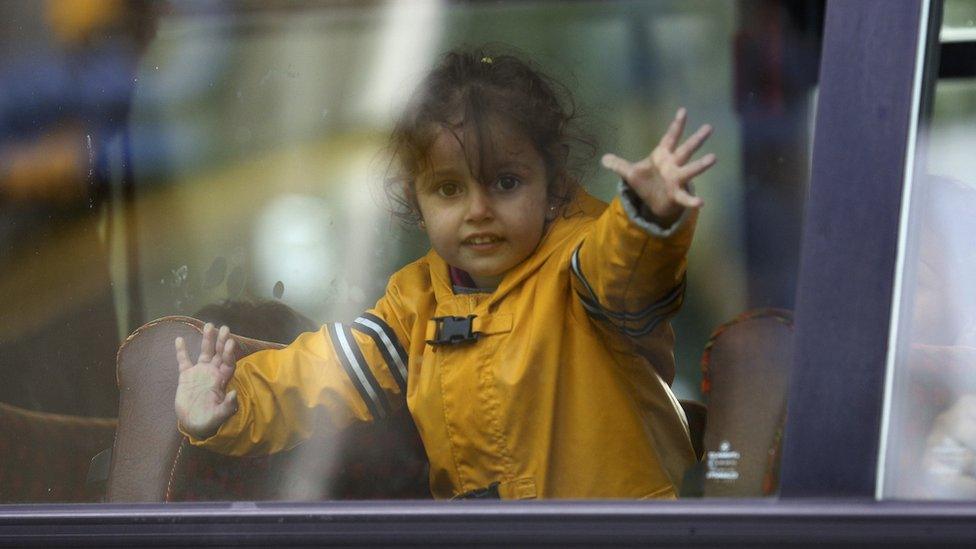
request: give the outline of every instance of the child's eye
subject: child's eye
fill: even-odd
[[[511,191],[517,188],[522,182],[516,176],[508,175],[502,175],[497,179],[495,184],[498,189],[504,191]]]
[[[458,183],[448,182],[441,185],[437,188],[437,193],[444,197],[451,197],[455,196],[460,193],[461,189]]]

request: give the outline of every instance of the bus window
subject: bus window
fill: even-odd
[[[383,326],[360,315],[384,296],[392,274],[429,253],[424,225],[399,223],[383,191],[391,176],[390,131],[422,76],[450,50],[480,45],[530,59],[575,97],[572,111],[588,138],[537,153],[569,171],[595,201],[621,203],[621,176],[600,166],[605,151],[632,160],[648,157],[681,107],[688,116],[685,138],[705,123],[714,130],[696,158],[712,152],[719,161],[694,181],[692,192],[708,206],[699,213],[685,281],[672,280],[661,309],[623,299],[620,311],[598,298],[581,306],[567,288],[575,322],[604,326],[613,337],[658,335],[651,350],[607,343],[606,357],[623,349],[622,369],[600,379],[634,400],[622,408],[640,421],[664,408],[686,465],[697,461],[683,429],[698,408],[677,403],[710,396],[715,410],[705,461],[682,493],[683,470],[662,466],[673,489],[640,493],[624,482],[608,493],[551,490],[550,478],[534,480],[539,493],[574,496],[774,495],[790,350],[788,332],[765,363],[782,379],[760,434],[745,412],[771,392],[763,376],[730,374],[723,361],[767,332],[738,337],[738,347],[722,345],[739,328],[715,330],[736,318],[736,327],[759,319],[762,329],[788,326],[796,288],[801,220],[807,188],[824,2],[819,0],[495,2],[440,0],[281,2],[96,1],[0,2],[0,405],[0,426],[15,426],[19,435],[0,439],[0,503],[96,501],[106,472],[156,456],[164,463],[143,472],[164,483],[154,492],[127,492],[129,501],[412,497],[428,485],[427,457],[438,460],[429,484],[456,482],[459,494],[480,492],[492,483],[475,483],[447,449],[420,445],[437,439],[429,425],[414,429],[405,410],[406,368],[426,351],[401,355]],[[358,401],[357,420],[401,409],[384,428],[297,449],[297,457],[265,455],[231,464],[190,448],[179,436],[170,391],[179,375],[172,338],[157,350],[130,358],[140,341],[128,337],[149,322],[176,316],[229,325],[236,335],[280,345],[344,321],[352,334],[392,368],[367,375],[350,346],[348,367],[332,363]],[[166,431],[166,442],[134,443],[113,435],[135,386],[162,404],[139,413],[146,435]],[[468,455],[482,460],[483,450],[524,426],[514,420],[504,430],[473,410],[486,401],[463,395],[460,413],[493,434]],[[571,433],[550,445],[585,457],[587,443],[618,428],[607,420],[585,432],[570,418],[556,418]],[[159,358],[164,377],[130,383],[115,361]],[[88,483],[89,460],[113,442],[143,452],[138,459],[101,453]],[[486,391],[506,391],[512,384],[503,367],[482,379]],[[493,446],[490,467],[530,466]],[[654,450],[617,441],[641,465],[656,458]],[[721,379],[763,380],[740,393]],[[647,438],[657,423],[649,421],[626,432]],[[171,473],[196,477],[198,485],[169,483]],[[642,392],[614,376],[641,375]],[[519,406],[566,399],[512,398]],[[535,228],[563,222],[556,209]],[[641,205],[629,198],[627,216],[641,217]],[[716,431],[723,417],[736,425],[726,433]],[[568,255],[559,279],[569,284]],[[492,66],[493,56],[485,53],[478,67]],[[412,330],[414,341],[426,342],[423,330]],[[493,242],[467,243],[489,252]],[[635,365],[662,364],[662,373]],[[537,493],[525,482],[518,494]],[[273,447],[287,454],[291,441]],[[586,481],[601,490],[597,474]],[[702,359],[710,369],[703,384]]]
[[[945,3],[939,43],[939,70],[933,65],[923,85],[923,105],[915,151],[915,173],[910,185],[910,204],[903,210],[907,215],[900,295],[896,297],[898,324],[892,347],[894,358],[887,426],[879,495],[885,498],[976,499],[976,333],[976,210],[976,165],[972,152],[976,146],[976,72],[971,61],[976,43],[976,3],[950,0]]]

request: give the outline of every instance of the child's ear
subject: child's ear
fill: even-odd
[[[415,212],[418,217],[420,217],[419,203],[417,198],[416,187],[416,179],[411,179],[409,180],[405,180],[402,184],[401,193],[411,209]]]
[[[559,207],[555,204],[550,204],[547,209],[545,216],[545,221],[550,222],[554,220],[558,215]]]
[[[406,180],[403,184],[403,194],[416,220],[417,226],[426,231],[426,226],[423,214],[420,208],[415,186],[416,184],[416,179]]]

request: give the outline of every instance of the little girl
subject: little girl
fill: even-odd
[[[714,165],[715,155],[691,159],[712,130],[706,125],[680,144],[687,114],[681,108],[651,155],[633,164],[608,153],[601,163],[622,178],[619,194],[608,206],[583,192],[570,169],[573,114],[554,83],[516,57],[457,52],[448,54],[422,83],[393,133],[394,196],[430,239],[432,251],[391,276],[384,297],[351,324],[334,323],[302,335],[285,349],[260,352],[236,361],[228,329],[206,325],[198,363],[190,362],[183,339],[176,340],[180,377],[175,404],[181,430],[193,443],[231,455],[277,452],[298,445],[316,429],[334,433],[353,422],[383,418],[405,403],[416,423],[430,461],[430,487],[435,498],[490,496],[505,498],[675,497],[685,469],[695,460],[684,415],[669,387],[674,375],[673,334],[668,321],[684,301],[686,256],[701,200],[688,192],[691,180]]]

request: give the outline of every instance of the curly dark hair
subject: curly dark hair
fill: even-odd
[[[596,153],[596,141],[579,127],[579,113],[568,88],[547,76],[530,62],[510,53],[494,53],[483,47],[476,49],[464,49],[448,52],[423,80],[395,125],[390,140],[391,161],[385,187],[395,215],[408,225],[417,225],[421,217],[414,190],[416,178],[430,163],[428,151],[442,128],[452,132],[461,140],[459,129],[469,136],[474,136],[477,155],[467,154],[469,168],[479,181],[489,181],[494,160],[490,123],[495,120],[502,120],[521,132],[534,144],[546,165],[548,203],[560,209],[575,196],[585,168]],[[470,160],[477,157],[476,167]]]

